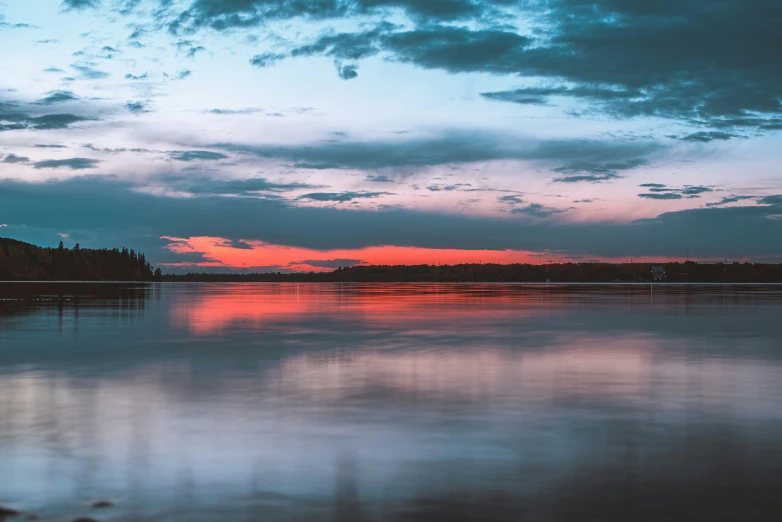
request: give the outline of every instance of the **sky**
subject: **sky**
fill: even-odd
[[[775,0],[67,0],[0,0],[0,235],[48,246],[133,247],[166,271],[318,271],[359,264],[667,260],[680,259],[782,262],[782,4]]]

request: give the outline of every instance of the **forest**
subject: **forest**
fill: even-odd
[[[154,270],[143,254],[132,249],[82,249],[78,243],[71,249],[65,247],[61,241],[57,248],[41,247],[9,238],[0,238],[0,280],[11,281],[153,281],[163,279],[160,269]]]

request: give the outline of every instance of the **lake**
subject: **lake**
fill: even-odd
[[[83,515],[106,521],[680,521],[780,521],[782,512],[782,286],[588,285],[67,284],[0,283],[0,505],[35,513],[43,520],[68,521]],[[92,502],[111,501],[115,506],[96,510]]]

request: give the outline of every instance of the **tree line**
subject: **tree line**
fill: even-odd
[[[555,263],[542,265],[524,264],[474,264],[438,265],[358,266],[338,269],[332,272],[288,273],[273,272],[236,274],[216,273],[195,273],[163,276],[164,281],[197,282],[426,282],[515,282],[519,283],[552,282],[596,283],[601,282],[652,282],[651,264],[641,263]],[[713,283],[782,283],[782,265],[745,263],[705,264],[693,262],[655,264],[665,269],[664,282]]]
[[[102,249],[82,249],[78,243],[72,248],[66,248],[61,241],[56,248],[42,247],[7,238],[0,238],[0,280],[38,280],[45,281],[68,280],[101,281],[153,281],[162,279],[161,269],[153,269],[143,253],[126,248]]]

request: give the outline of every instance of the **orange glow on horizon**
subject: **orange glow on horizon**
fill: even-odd
[[[166,248],[177,254],[201,253],[206,261],[169,263],[162,266],[192,268],[226,268],[303,271],[325,272],[335,270],[338,266],[371,265],[449,265],[479,263],[511,264],[516,263],[539,264],[549,262],[581,262],[582,260],[570,258],[563,254],[545,252],[541,253],[521,250],[480,250],[446,249],[394,246],[377,246],[354,249],[317,250],[298,247],[270,244],[258,241],[240,240],[244,247],[238,248],[224,238],[203,236],[183,238],[165,236],[161,239],[172,241]],[[671,258],[637,258],[635,262],[669,262],[680,260]],[[614,259],[600,258],[589,256],[589,260],[616,262],[627,262],[628,258]]]
[[[374,265],[412,265],[435,264],[486,263],[499,263],[503,264],[540,262],[539,255],[533,252],[510,250],[476,250],[442,249],[393,246],[379,246],[356,249],[340,249],[324,251],[295,247],[269,244],[257,241],[240,241],[249,248],[237,248],[229,241],[222,238],[210,237],[197,237],[185,238],[163,237],[172,242],[167,248],[176,254],[201,253],[207,261],[195,263],[172,263],[164,266],[220,267],[249,268],[260,267],[278,267],[296,271],[330,271],[340,266],[339,260],[343,260],[342,266],[361,264]],[[321,266],[308,263],[306,261],[328,263],[334,261],[334,266]]]

